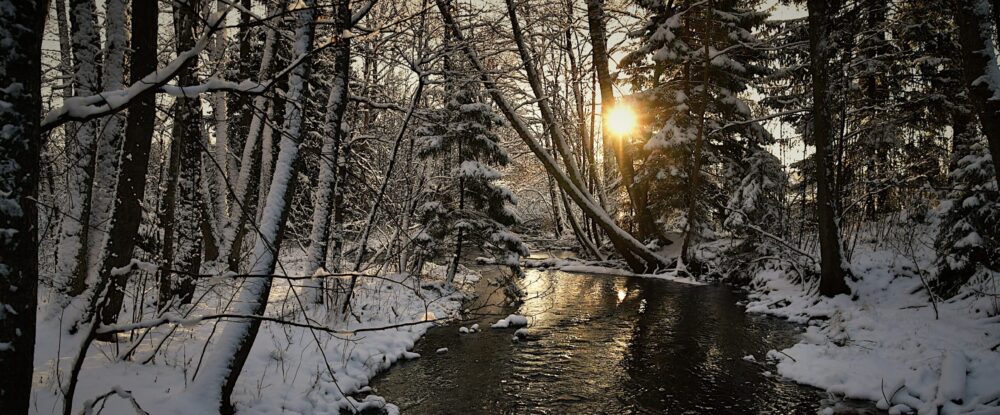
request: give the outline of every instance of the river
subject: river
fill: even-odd
[[[813,414],[832,402],[823,391],[781,380],[764,361],[767,351],[792,346],[802,327],[774,318],[747,314],[737,303],[744,298],[724,285],[691,285],[656,279],[530,270],[521,282],[527,299],[517,307],[506,304],[498,289],[489,283],[499,272],[490,270],[476,288],[480,296],[469,304],[466,320],[431,329],[414,349],[423,357],[397,365],[371,381],[374,392],[400,407],[402,414],[640,414],[651,413],[744,414],[748,413]],[[513,329],[491,329],[489,324],[512,312],[529,316],[528,338],[514,340]],[[461,334],[459,326],[481,325],[481,333]],[[435,353],[440,348],[449,348],[446,353]],[[744,358],[753,355],[756,362]]]

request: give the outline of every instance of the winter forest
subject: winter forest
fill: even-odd
[[[1000,63],[997,59],[1000,5],[993,0],[0,0],[0,414],[583,414],[612,413],[777,414],[1000,414]]]

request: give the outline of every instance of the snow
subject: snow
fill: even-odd
[[[448,348],[444,347],[438,349],[434,352],[437,354],[444,354],[448,352]]]
[[[503,319],[499,320],[491,326],[491,328],[500,329],[514,327],[526,326],[528,323],[527,317],[521,315],[511,314],[509,316]]]
[[[345,321],[321,308],[300,308],[286,280],[275,280],[266,316],[325,326],[344,334],[327,333],[270,322],[263,323],[233,394],[237,411],[242,414],[304,414],[350,412],[370,408],[383,408],[391,414],[399,410],[373,394],[360,401],[350,396],[365,389],[372,377],[399,361],[420,358],[419,354],[411,351],[416,341],[435,323],[427,320],[456,318],[473,287],[444,284],[442,276],[422,275],[418,292],[407,287],[416,286],[416,279],[399,273],[378,279],[360,278],[354,300],[358,316]],[[204,393],[199,382],[206,373],[196,373],[194,368],[216,358],[210,353],[202,358],[203,348],[215,349],[220,339],[213,321],[198,318],[216,312],[215,306],[230,297],[240,285],[236,278],[220,279],[212,283],[200,285],[196,298],[203,293],[207,296],[186,316],[171,314],[162,317],[162,321],[150,320],[129,325],[133,327],[148,327],[160,322],[170,322],[149,330],[134,330],[139,339],[133,359],[122,360],[117,357],[134,344],[127,342],[116,345],[97,343],[89,349],[80,381],[73,413],[82,412],[85,402],[114,391],[114,395],[104,400],[105,414],[134,413],[130,396],[148,413],[163,414],[218,413],[217,404],[210,393]],[[61,412],[61,398],[57,373],[65,380],[73,345],[79,344],[80,337],[65,334],[57,318],[47,319],[39,315],[37,338],[60,340],[38,342],[32,407],[40,414]],[[282,252],[281,262],[287,275],[304,275],[308,262],[307,253],[296,250]],[[402,323],[416,324],[380,330],[357,332]],[[141,362],[154,356],[147,364]]]
[[[116,111],[124,107],[138,96],[159,88],[180,72],[187,62],[200,54],[208,46],[209,41],[223,23],[228,12],[228,7],[215,13],[207,18],[206,24],[209,28],[197,41],[192,49],[178,53],[176,57],[163,67],[152,73],[145,76],[139,81],[123,89],[115,91],[107,91],[90,95],[67,98],[62,106],[54,109],[45,116],[41,123],[43,130],[53,128],[69,119],[80,119],[90,117],[94,117]]]
[[[676,270],[668,270],[656,273],[635,273],[621,268],[619,264],[612,264],[602,261],[587,261],[575,259],[567,259],[548,258],[544,259],[525,259],[524,267],[553,269],[565,272],[601,275],[634,277],[658,279],[692,285],[704,285],[704,283],[689,276],[680,276]],[[679,253],[680,243],[674,243],[661,250],[658,254],[661,258],[670,258],[669,254]]]
[[[908,269],[931,269],[934,256],[932,244],[924,243],[915,256],[903,256],[884,249],[860,246],[852,259],[852,271],[861,279],[851,284],[855,299],[844,295],[833,298],[820,297],[810,288],[792,282],[789,276],[775,270],[760,271],[753,280],[747,312],[777,315],[808,325],[797,344],[784,350],[768,352],[768,359],[776,365],[779,374],[796,382],[811,385],[841,396],[878,402],[879,407],[892,413],[973,413],[977,411],[1000,411],[1000,326],[997,311],[988,300],[969,292],[947,301],[937,301],[937,314],[927,296],[925,286]],[[912,257],[921,258],[919,263],[913,264]]]

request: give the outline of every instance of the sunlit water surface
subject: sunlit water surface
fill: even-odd
[[[644,413],[699,414],[791,413],[814,414],[829,402],[822,391],[784,381],[768,372],[774,368],[743,359],[750,354],[763,363],[766,351],[791,346],[802,329],[778,319],[746,314],[736,303],[742,298],[724,286],[696,286],[651,279],[589,275],[530,269],[522,283],[527,299],[520,307],[505,306],[501,292],[485,283],[479,285],[480,298],[471,304],[467,321],[431,329],[414,349],[423,357],[398,365],[373,380],[374,392],[400,406],[403,414],[640,414]],[[530,316],[529,338],[513,341],[513,329],[489,329],[489,325],[511,311]],[[483,332],[460,335],[458,327],[480,323]],[[450,350],[445,354],[434,353],[442,346]]]

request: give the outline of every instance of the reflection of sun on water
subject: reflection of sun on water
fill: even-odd
[[[620,289],[617,292],[618,303],[620,304],[625,298],[626,298],[627,294],[626,290]]]

